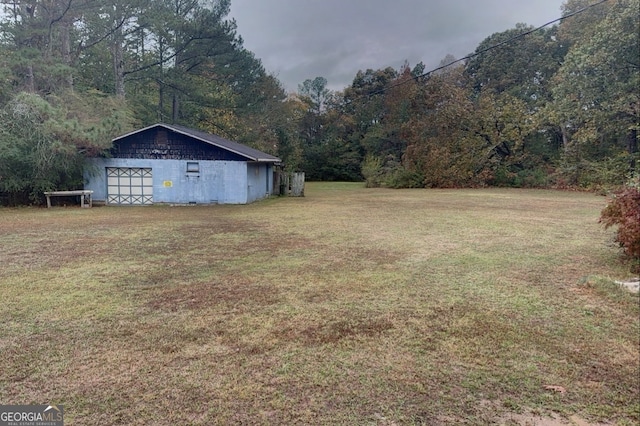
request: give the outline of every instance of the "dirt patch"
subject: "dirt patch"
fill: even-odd
[[[548,416],[550,417],[536,415],[531,413],[526,414],[509,414],[500,419],[497,424],[507,426],[569,426],[607,426],[607,424],[599,423],[590,423],[575,414],[568,419],[564,419],[556,415]]]

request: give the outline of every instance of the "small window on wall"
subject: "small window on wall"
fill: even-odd
[[[187,173],[198,173],[200,172],[199,163],[197,162],[187,162]]]

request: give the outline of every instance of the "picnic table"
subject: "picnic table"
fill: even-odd
[[[80,196],[81,208],[92,208],[92,198],[93,190],[72,190],[70,191],[49,191],[44,193],[47,199],[47,207],[50,208],[51,206],[51,202],[50,198],[57,196]]]

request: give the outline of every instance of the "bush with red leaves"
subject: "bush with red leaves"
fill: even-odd
[[[640,267],[640,187],[634,185],[630,185],[621,190],[615,192],[613,197],[609,203],[601,213],[600,222],[604,224],[606,229],[617,224],[618,227],[616,239],[624,249],[625,253],[635,261],[636,268]]]

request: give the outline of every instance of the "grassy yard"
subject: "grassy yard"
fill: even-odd
[[[596,222],[606,200],[593,194],[522,190],[401,190],[365,189],[359,184],[307,184],[306,198],[272,199],[247,206],[112,208],[0,209],[0,404],[56,403],[64,405],[66,425],[281,424],[427,424],[517,424],[518,415],[570,417],[576,415],[588,421],[634,426],[640,420],[639,345],[639,297],[618,289],[612,280],[629,278],[610,231]]]

